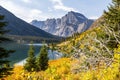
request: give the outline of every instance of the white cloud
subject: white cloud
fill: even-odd
[[[45,17],[43,16],[42,18],[42,11],[37,9],[32,9],[31,11],[30,9],[28,16],[27,14],[28,20],[29,22],[35,19],[43,19]]]
[[[48,11],[51,12],[53,11],[52,8],[48,7]]]
[[[63,5],[62,0],[49,0],[53,3],[56,4]]]
[[[10,1],[6,0],[2,0],[4,1],[0,0],[0,5],[3,6],[3,7],[11,12],[16,16],[28,22],[30,22],[34,19],[43,20],[47,19],[49,16],[44,14],[41,10],[33,8],[31,10],[31,8],[19,5],[9,0]]]
[[[37,14],[37,15],[42,13],[43,12],[37,9],[33,9],[29,12],[32,14]]]
[[[57,15],[54,15],[54,13],[51,13],[43,12],[37,8],[37,9],[34,7],[29,7],[24,5],[23,7],[23,5],[18,3],[13,0],[0,0],[0,5],[3,6],[3,7],[11,12],[16,16],[28,22],[30,22],[35,19],[40,20],[46,20],[47,18],[51,18],[60,17],[61,14]],[[69,7],[64,6],[62,2],[62,0],[51,0],[53,3],[54,4],[54,8],[52,7],[48,7],[48,11],[50,12],[54,10],[52,9],[56,9],[57,11],[57,9],[67,11],[72,11],[70,10],[74,11],[74,9]]]
[[[26,3],[30,3],[32,1],[28,0],[21,0]]]
[[[65,6],[62,2],[62,0],[49,0],[54,4],[53,8],[56,10],[71,11],[77,11],[73,8]]]
[[[27,21],[27,17],[26,13],[29,13],[27,12],[28,8],[23,7],[16,4],[11,1],[4,0],[0,2],[3,7],[11,12],[18,17],[22,19]]]
[[[100,17],[96,16],[93,16],[89,17],[89,19],[98,19]]]
[[[57,10],[70,11],[76,11],[72,8],[61,5],[56,5],[53,7]]]
[[[14,14],[18,16],[22,16],[22,13],[24,13],[26,8],[20,7],[22,6],[17,5],[11,1],[3,0],[4,1],[0,1],[1,5],[2,6],[6,9],[7,9]]]

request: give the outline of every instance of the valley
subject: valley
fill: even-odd
[[[27,0],[22,1],[12,1],[8,4],[1,1],[2,7],[0,4],[0,80],[119,80],[120,78],[120,0],[112,0],[109,4],[109,0],[101,1],[79,1],[69,2],[61,0],[57,0],[41,1],[36,0],[36,2]],[[10,5],[11,3],[14,4],[14,9],[12,5],[10,10],[5,4],[5,7],[2,3]],[[92,15],[95,19],[91,19],[89,16],[94,13],[94,16]],[[102,15],[98,17],[98,13]],[[21,17],[18,17],[18,12]],[[18,4],[17,7],[14,3]]]

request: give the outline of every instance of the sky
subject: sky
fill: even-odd
[[[88,18],[92,19],[96,19],[100,17],[103,13],[104,10],[107,10],[107,5],[108,7],[110,3],[111,5],[112,0],[0,0],[0,5],[8,10],[18,17],[22,19],[27,22],[31,22],[33,20],[45,20],[49,18],[59,18],[63,16],[69,12],[69,11],[73,11],[78,12],[85,15]]]

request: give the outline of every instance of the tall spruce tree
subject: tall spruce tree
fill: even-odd
[[[112,4],[111,4],[109,8],[108,6],[108,11],[104,11],[104,18],[105,22],[104,20],[104,26],[105,26],[110,29],[108,30],[111,31],[111,34],[108,35],[112,35],[110,41],[107,43],[109,47],[113,48],[117,47],[118,44],[120,44],[119,40],[120,42],[119,34],[120,36],[120,0],[112,0]]]
[[[28,52],[28,57],[24,66],[24,69],[30,72],[37,70],[36,69],[36,62],[35,64],[36,59],[34,53],[34,47],[32,43],[32,41],[30,47],[30,48]]]
[[[6,59],[9,57],[10,53],[13,53],[15,51],[13,50],[8,50],[2,47],[1,48],[1,44],[0,47],[0,78],[10,74],[11,68],[9,67],[9,63],[10,61]],[[6,22],[2,21],[4,20],[4,16],[2,15],[0,15],[0,44],[7,41],[9,41],[9,39],[4,37],[4,35],[7,31],[3,28],[6,26]]]
[[[46,70],[48,66],[48,59],[49,61],[48,55],[48,51],[46,45],[43,45],[41,49],[40,48],[40,53],[39,53],[37,58],[36,61],[38,69],[38,71],[42,70]]]
[[[120,0],[112,0],[112,4],[111,4],[109,8],[108,6],[108,11],[104,11],[105,15],[104,17],[105,21],[107,24],[107,26],[112,28],[116,31],[120,30]]]

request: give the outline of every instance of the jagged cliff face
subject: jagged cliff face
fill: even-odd
[[[55,19],[48,19],[45,21],[40,21],[34,20],[30,23],[33,25],[39,27],[39,28],[48,32],[55,35],[67,37],[72,35],[73,34],[78,32],[79,33],[80,33],[88,29],[94,21],[87,18],[83,15],[82,14],[71,11],[72,12],[68,12],[68,14],[67,14],[61,18]]]

